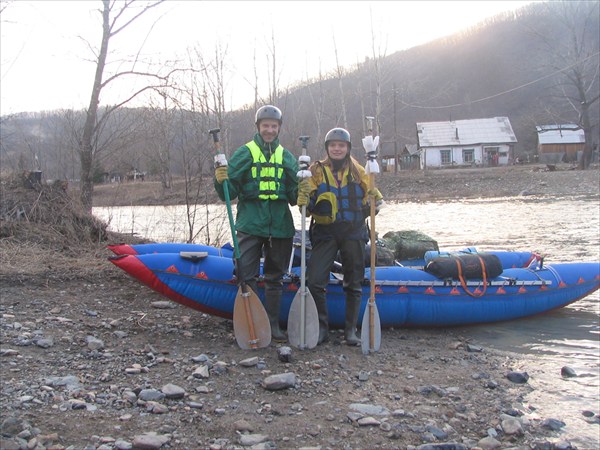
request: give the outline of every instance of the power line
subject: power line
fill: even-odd
[[[596,52],[596,53],[561,69],[532,81],[499,93],[486,97],[464,103],[460,103],[451,105],[439,106],[425,106],[409,104],[400,100],[401,103],[407,107],[411,107],[421,109],[441,109],[464,106],[489,100],[502,95],[507,94],[531,85],[554,76],[559,73],[563,72],[600,54],[600,52]]]

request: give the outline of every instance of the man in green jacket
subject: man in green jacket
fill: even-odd
[[[236,276],[244,281],[256,292],[261,258],[264,254],[263,272],[265,285],[265,306],[271,327],[273,341],[287,341],[286,334],[280,329],[280,305],[284,275],[287,269],[291,254],[295,229],[289,205],[296,205],[298,190],[298,164],[291,152],[281,146],[278,138],[282,120],[282,112],[276,107],[269,104],[258,109],[255,116],[255,121],[258,131],[254,136],[253,140],[238,148],[229,161],[221,161],[215,172],[215,188],[221,200],[224,200],[223,182],[228,179],[230,199],[238,198],[236,222],[235,226],[239,245],[240,256],[236,270]]]

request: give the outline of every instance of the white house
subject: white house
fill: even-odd
[[[479,165],[488,166],[507,165],[513,161],[514,147],[517,141],[508,117],[493,117],[480,119],[417,123],[417,139],[420,158],[420,169]]]

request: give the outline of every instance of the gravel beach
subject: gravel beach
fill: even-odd
[[[329,342],[305,352],[279,344],[255,351],[243,351],[236,345],[231,321],[205,315],[169,301],[135,281],[108,262],[107,243],[135,242],[131,237],[108,233],[103,225],[72,212],[68,194],[52,191],[50,196],[2,182],[3,207],[0,223],[0,380],[0,449],[25,449],[417,449],[424,450],[499,449],[576,449],[561,437],[561,417],[542,417],[522,399],[533,389],[528,383],[528,361],[473,343],[454,329],[384,329],[381,350],[365,357],[359,348],[344,345],[338,329]],[[484,170],[453,170],[405,175],[382,174],[380,187],[387,201],[478,196],[536,195],[598,195],[598,167],[587,171],[544,171],[543,166]],[[149,191],[137,196],[129,186],[99,187],[94,204],[102,205],[114,198],[125,199],[124,191],[144,205],[152,198],[161,203],[160,195]],[[46,198],[48,215],[39,214],[39,220],[17,221],[12,217],[16,200],[42,210]],[[582,411],[584,427],[600,427],[599,411]]]

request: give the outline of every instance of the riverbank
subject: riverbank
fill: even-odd
[[[535,405],[522,401],[534,389],[527,379],[535,363],[513,354],[487,348],[452,329],[383,329],[381,351],[365,357],[359,349],[343,345],[340,331],[334,331],[331,341],[310,351],[293,350],[291,358],[281,358],[278,344],[258,351],[243,351],[236,345],[231,322],[180,306],[137,283],[107,261],[106,243],[133,242],[131,236],[115,235],[89,217],[81,216],[65,192],[12,189],[3,184],[0,235],[0,376],[2,380],[0,403],[0,448],[93,449],[162,448],[187,449],[295,449],[299,448],[344,449],[571,449],[575,447],[561,438],[561,417],[543,416]],[[570,182],[555,195],[576,195],[594,193],[587,181]],[[265,388],[268,376],[291,373],[295,382],[283,390]],[[582,411],[580,427],[599,427],[598,411]],[[12,211],[23,211],[27,219],[13,220]],[[579,174],[566,171],[569,180],[579,180]],[[432,186],[417,181],[415,189]],[[451,177],[459,185],[459,171]],[[423,197],[432,192],[421,188]],[[410,183],[401,184],[404,193]]]
[[[545,165],[520,165],[506,167],[455,169],[416,171],[384,172],[377,176],[376,182],[387,201],[424,201],[467,198],[485,198],[529,195],[567,196],[576,195],[598,195],[600,188],[600,173],[597,165],[587,170],[571,170],[571,166],[563,166],[551,172]],[[164,190],[159,181],[143,181],[97,185],[94,191],[94,206],[170,205],[185,204],[185,183],[181,180],[175,180],[172,189]],[[212,178],[205,178],[200,185],[198,203],[215,203],[219,201],[214,191]]]

